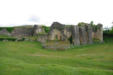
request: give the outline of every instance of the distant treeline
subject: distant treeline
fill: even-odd
[[[104,36],[106,36],[113,37],[113,27],[109,28],[105,28],[103,32]]]

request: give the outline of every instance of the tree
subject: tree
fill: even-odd
[[[93,26],[94,24],[93,20],[92,22],[91,20],[90,25]]]

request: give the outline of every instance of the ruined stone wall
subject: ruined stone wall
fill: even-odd
[[[79,45],[92,44],[93,43],[92,36],[92,27],[89,25],[84,25],[82,26],[73,26],[73,32],[72,30],[73,35],[72,33],[73,39],[74,46],[75,45]]]
[[[65,25],[61,24],[57,22],[54,22],[52,25],[48,34],[48,40],[66,40],[66,35],[65,37],[64,31]]]
[[[45,43],[48,39],[48,35],[46,34],[42,34],[37,37],[37,41],[42,42],[40,43]]]
[[[14,29],[11,33],[12,36],[17,37],[23,37],[32,36],[33,32],[33,28],[20,27],[16,28],[14,28]]]
[[[72,29],[72,41],[74,45],[80,45],[80,38],[79,31],[79,27],[77,26],[73,26]]]
[[[88,41],[87,35],[88,35],[86,30],[86,26],[80,26],[79,29],[80,42],[81,45],[83,45],[87,44],[87,39]]]
[[[2,35],[11,36],[11,35],[6,29],[2,29],[1,31],[0,29],[0,35]]]
[[[63,33],[66,39],[67,38],[71,38],[72,36],[72,30],[73,26],[71,25],[69,26],[65,26],[63,32]]]
[[[0,35],[4,34],[6,35],[10,35],[16,37],[22,37],[33,36],[37,36],[37,41],[44,42],[51,40],[55,40],[68,41],[71,43],[69,44],[78,45],[82,45],[91,44],[96,40],[100,41],[98,42],[103,42],[103,28],[101,24],[99,24],[95,26],[91,26],[91,25],[86,23],[86,25],[84,22],[84,25],[79,25],[81,26],[77,25],[76,26],[74,25],[66,25],[56,22],[54,22],[50,28],[50,31],[47,33],[45,33],[45,31],[43,27],[41,26],[35,25],[31,27],[14,27],[14,30],[11,32],[9,32],[5,29],[0,30]]]
[[[92,26],[88,24],[86,27],[87,35],[88,40],[87,38],[87,40],[88,44],[92,44],[93,42],[92,34],[93,30],[92,31]]]
[[[102,24],[98,24],[97,26],[93,28],[92,37],[94,41],[98,41],[103,42],[103,28]]]
[[[7,29],[7,27],[0,30],[0,35],[4,35],[16,37],[19,38],[17,37],[21,38],[22,37],[35,36],[37,35],[45,32],[43,28],[42,27],[42,26],[35,25],[33,26],[23,26],[17,27],[13,27],[13,29],[10,33]]]
[[[80,40],[78,41],[79,42],[75,41],[74,42],[76,46],[76,42],[78,46],[79,45],[80,45],[91,44],[96,41],[97,42],[103,42],[103,28],[101,24],[96,25],[95,27],[90,25],[91,24],[87,24],[87,25],[80,26],[76,26],[76,27],[73,32],[74,33],[72,36],[77,36],[72,38],[74,39],[72,40],[76,39],[74,40]],[[75,34],[74,32],[75,30],[76,32]],[[73,26],[73,28],[74,28],[74,27]],[[77,34],[78,33],[80,34]],[[79,39],[78,38],[79,36]],[[80,41],[80,44],[79,43]]]
[[[34,25],[33,30],[33,35],[35,36],[36,35],[45,33],[44,28],[43,27],[38,25]]]
[[[52,40],[62,40],[62,34],[59,30],[55,29],[51,30],[51,32],[49,34],[49,38],[47,39]]]
[[[81,45],[92,44],[94,41],[94,39],[98,39],[100,43],[101,42],[103,41],[103,30],[101,29],[103,29],[101,24],[95,25],[97,26],[91,26],[90,24],[80,25],[82,26],[75,25],[77,26],[73,25],[66,27],[66,25],[58,23],[56,23],[56,22],[52,24],[51,29],[49,35],[49,40],[56,40],[56,35],[57,37],[58,35],[58,39],[57,40],[61,40],[68,41],[66,40],[70,41],[71,44],[76,45]],[[94,29],[97,28],[97,29],[95,32]],[[72,40],[69,40],[70,39]]]

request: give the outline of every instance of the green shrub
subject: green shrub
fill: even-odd
[[[14,29],[14,27],[8,27],[6,28],[8,32],[12,32]]]
[[[94,24],[93,20],[92,22],[91,20],[90,25],[93,26]]]
[[[5,29],[9,32],[12,32],[14,29],[14,27],[0,27],[0,30]]]
[[[105,28],[104,32],[103,30],[104,35],[113,36],[113,27],[109,28]]]

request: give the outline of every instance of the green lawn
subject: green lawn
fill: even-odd
[[[113,42],[112,40],[110,41],[106,41],[105,43],[101,44],[86,45],[86,46],[75,47],[68,50],[63,51],[47,50],[42,48],[40,43],[36,42],[15,42],[0,42],[0,75],[113,75]]]

